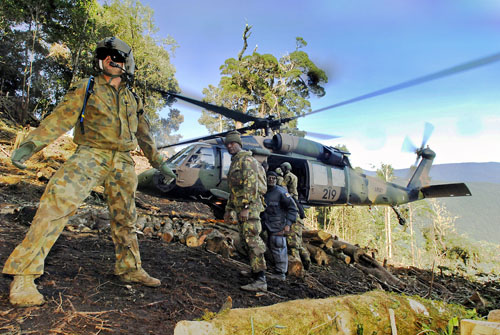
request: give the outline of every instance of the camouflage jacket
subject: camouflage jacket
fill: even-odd
[[[242,150],[232,157],[230,168],[228,174],[228,183],[230,191],[230,196],[226,207],[226,211],[230,210],[241,211],[247,204],[250,209],[259,211],[260,212],[264,210],[261,196],[259,192],[258,181],[258,170],[260,163],[252,156],[251,152]]]
[[[298,178],[294,174],[289,171],[284,176],[284,184],[288,191],[294,198],[298,198],[297,184],[298,186]]]
[[[89,97],[85,111],[84,123],[85,135],[81,132],[79,120],[87,85],[88,79],[82,80],[72,85],[61,102],[48,117],[41,122],[40,126],[30,133],[24,142],[32,142],[36,147],[35,151],[39,151],[75,126],[73,141],[78,145],[83,145],[95,148],[120,151],[124,152],[134,150],[139,145],[153,167],[158,168],[164,159],[157,151],[155,142],[150,133],[150,125],[144,113],[138,113],[142,108],[142,102],[136,100],[133,94],[122,81],[118,91],[106,81],[104,77],[101,75],[95,78],[94,91]]]
[[[282,176],[278,175],[277,180],[277,185],[286,187],[286,185],[284,183],[284,178]]]

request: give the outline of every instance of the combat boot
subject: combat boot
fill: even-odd
[[[305,258],[304,258],[302,262],[303,263],[303,267],[306,271],[310,269],[311,261],[309,257]]]
[[[283,273],[270,273],[268,276],[269,278],[281,281],[285,281],[286,279],[286,275]]]
[[[137,270],[120,275],[120,279],[124,282],[131,283],[138,283],[146,286],[153,287],[157,287],[161,285],[161,281],[158,279],[151,277],[143,268]]]
[[[254,274],[250,271],[245,270],[241,270],[239,273],[242,277],[251,278],[253,275]]]
[[[249,284],[239,287],[243,290],[247,291],[256,292],[267,291],[267,283],[264,271],[262,271],[257,274],[256,279],[256,280]]]
[[[11,281],[9,300],[12,305],[18,307],[26,307],[42,305],[45,301],[43,295],[39,293],[34,282],[36,276],[32,275],[15,275],[12,282]]]

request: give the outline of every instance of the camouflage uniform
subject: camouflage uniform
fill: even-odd
[[[242,150],[232,157],[231,164],[228,175],[228,181],[230,192],[230,196],[226,208],[226,213],[233,211],[236,212],[239,222],[241,239],[246,242],[246,246],[248,250],[252,272],[255,273],[266,270],[266,264],[264,254],[266,250],[266,246],[260,235],[262,228],[260,218],[260,214],[264,209],[261,196],[259,192],[257,170],[260,165],[250,152]],[[246,222],[242,222],[239,218],[239,214],[246,206],[248,206],[249,213],[249,217]]]
[[[302,233],[304,226],[302,219],[297,215],[297,221],[292,224],[290,232],[287,236],[287,241],[289,249],[290,254],[297,259],[302,259],[305,263],[310,263],[310,255],[307,249],[303,246]],[[298,178],[291,171],[287,171],[284,176],[284,182],[285,186],[296,202],[297,205],[299,205],[298,198],[298,190],[297,192]]]
[[[141,261],[135,229],[136,213],[134,197],[137,185],[134,163],[130,153],[139,144],[152,165],[157,168],[163,161],[149,132],[150,125],[144,115],[137,112],[143,109],[141,105],[122,81],[118,91],[101,76],[95,78],[94,92],[88,100],[84,120],[85,134],[82,134],[78,121],[88,80],[82,80],[71,87],[61,103],[56,108],[52,114],[42,121],[39,127],[29,134],[25,141],[33,143],[38,151],[75,126],[74,133],[74,142],[79,145],[74,154],[53,176],[47,186],[40,200],[40,205],[29,230],[22,243],[17,246],[4,265],[3,273],[14,275],[43,275],[45,258],[62,231],[70,216],[74,214],[94,186],[104,185],[111,218],[111,231],[116,253],[115,274],[119,275],[141,268]]]

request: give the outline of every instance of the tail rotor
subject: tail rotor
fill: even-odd
[[[430,123],[426,121],[424,128],[423,136],[421,146],[419,147],[413,144],[413,143],[407,135],[405,138],[402,147],[402,151],[404,152],[408,152],[415,153],[417,156],[414,166],[416,166],[418,162],[422,155],[422,152],[426,145],[431,135],[434,130],[434,126]]]

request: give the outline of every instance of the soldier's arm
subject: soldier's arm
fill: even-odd
[[[258,183],[257,167],[258,162],[254,159],[246,158],[242,163],[243,186],[242,189],[242,205],[250,205],[255,204],[259,202]]]
[[[42,121],[39,126],[28,135],[21,145],[28,143],[32,143],[35,147],[35,152],[39,151],[75,126],[81,111],[87,83],[87,80],[82,80],[71,87],[66,94],[63,99],[49,116]]]
[[[143,110],[142,101],[139,100],[138,107],[138,111],[143,111],[138,113],[138,127],[136,135],[138,143],[144,154],[150,163],[154,168],[158,169],[162,163],[164,159],[162,155],[158,152],[155,141],[151,134],[151,128],[150,123],[148,119]]]
[[[286,209],[286,214],[287,224],[291,224],[296,221],[297,217],[298,210],[294,200],[288,192],[282,192],[281,199],[280,198],[281,206],[282,208]]]

